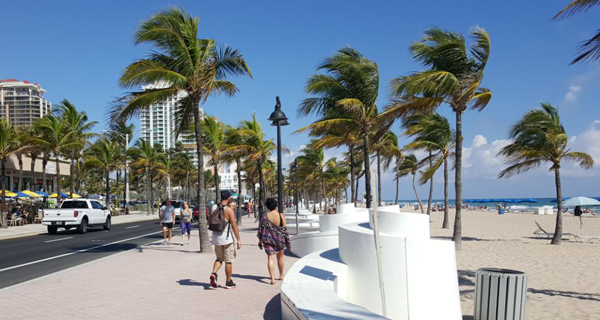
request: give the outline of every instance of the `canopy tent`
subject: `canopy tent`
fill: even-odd
[[[68,198],[69,196],[65,193],[61,192],[59,196],[57,193],[54,193],[48,197],[52,198],[56,198],[60,196],[60,198]]]
[[[16,192],[16,196],[14,197],[19,198],[30,198],[30,196],[29,195],[22,192]]]
[[[81,198],[82,196],[75,193],[73,193],[72,196],[74,198]],[[68,192],[66,193],[69,198],[71,195],[71,194],[72,193]]]
[[[13,192],[6,190],[5,189],[5,194],[6,198],[12,198],[17,196],[17,194]],[[0,193],[0,198],[2,195],[0,191]]]
[[[41,196],[44,197],[48,197],[51,195],[42,191],[37,191],[34,193],[36,193]]]
[[[22,193],[27,195],[33,198],[37,198],[42,197],[42,196],[35,192],[29,190],[26,190],[22,191]]]

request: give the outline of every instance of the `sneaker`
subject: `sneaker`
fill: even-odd
[[[167,241],[165,240],[163,243],[164,246],[167,245]]]
[[[236,288],[236,284],[231,280],[230,280],[226,282],[225,289],[232,289]]]
[[[215,273],[211,273],[210,278],[210,283],[213,288],[217,288],[218,286],[217,282],[218,278],[218,275]]]
[[[183,246],[185,244],[182,242],[181,241],[180,246]]]
[[[190,242],[188,240],[187,245],[190,245]]]

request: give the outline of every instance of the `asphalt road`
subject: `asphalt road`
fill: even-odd
[[[5,240],[0,241],[0,289],[55,272],[87,262],[125,251],[162,239],[162,233],[158,221],[141,221],[124,224],[113,225],[110,231],[106,231],[101,227],[90,228],[87,234],[79,234],[73,229],[66,231],[62,229],[55,235],[45,234],[22,238]],[[177,226],[174,230],[174,242],[179,243],[179,229]]]

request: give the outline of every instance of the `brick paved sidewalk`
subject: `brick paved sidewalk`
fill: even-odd
[[[0,240],[23,237],[47,233],[47,227],[39,223],[34,224],[30,224],[19,226],[11,226],[6,229],[0,228]],[[121,215],[112,217],[112,224],[115,225],[119,224],[139,221],[154,220],[158,219],[158,215],[156,213],[153,215],[147,215],[145,211],[131,211],[130,215]]]
[[[233,266],[233,278],[237,285],[236,289],[212,289],[209,284],[209,277],[214,259],[214,254],[199,254],[198,230],[193,230],[191,246],[179,246],[180,237],[173,238],[176,245],[164,246],[159,241],[121,254],[115,255],[21,284],[0,290],[1,305],[5,307],[0,313],[0,319],[157,319],[177,318],[184,319],[280,319],[279,281],[274,285],[268,285],[269,278],[266,266],[266,254],[257,248],[256,225],[247,220],[241,228],[242,249],[237,252],[237,259]],[[285,255],[285,268],[287,271],[298,258]],[[224,284],[225,274],[222,268],[219,273],[219,284]]]

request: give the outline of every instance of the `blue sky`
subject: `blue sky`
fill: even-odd
[[[480,25],[490,33],[492,50],[483,85],[493,90],[494,97],[483,113],[469,112],[464,119],[465,148],[467,152],[464,197],[550,197],[554,194],[553,177],[545,168],[508,180],[496,181],[495,176],[502,168],[502,159],[495,158],[496,150],[506,143],[508,127],[526,111],[546,101],[558,106],[568,133],[573,137],[573,148],[591,153],[600,162],[600,121],[599,101],[600,67],[597,63],[569,65],[580,42],[590,37],[599,26],[600,7],[562,21],[551,21],[554,14],[567,4],[569,0],[533,1],[275,1],[95,1],[68,1],[4,1],[0,11],[0,27],[3,31],[0,55],[0,78],[15,78],[39,83],[48,91],[46,97],[55,104],[65,97],[105,126],[105,111],[111,100],[124,92],[116,82],[125,66],[148,53],[149,46],[133,46],[132,36],[140,22],[158,10],[171,5],[182,5],[191,14],[200,18],[200,37],[211,38],[239,49],[245,55],[255,79],[242,78],[232,79],[241,90],[234,98],[214,97],[203,106],[205,111],[232,125],[256,112],[258,119],[267,119],[274,105],[274,97],[278,95],[292,124],[284,129],[284,144],[295,153],[285,158],[288,162],[309,139],[304,135],[292,136],[291,132],[309,123],[313,118],[296,118],[298,102],[307,97],[304,91],[305,82],[322,59],[333,54],[342,46],[351,45],[378,64],[381,78],[379,104],[382,109],[388,101],[387,85],[392,78],[422,69],[409,56],[408,45],[419,39],[426,27],[437,26],[466,34],[471,27]],[[566,166],[563,193],[567,195],[600,195],[600,171],[598,166],[588,172]],[[402,179],[401,198],[414,199],[409,179]],[[394,193],[391,177],[384,176],[384,198],[392,198]],[[455,122],[447,107],[441,107],[440,112]],[[264,120],[265,131],[272,137],[274,132]],[[339,155],[343,150],[330,150],[328,156]],[[435,198],[441,197],[441,188],[436,184]],[[421,196],[426,196],[427,188],[421,187]],[[400,126],[394,125],[393,130],[400,134]]]

